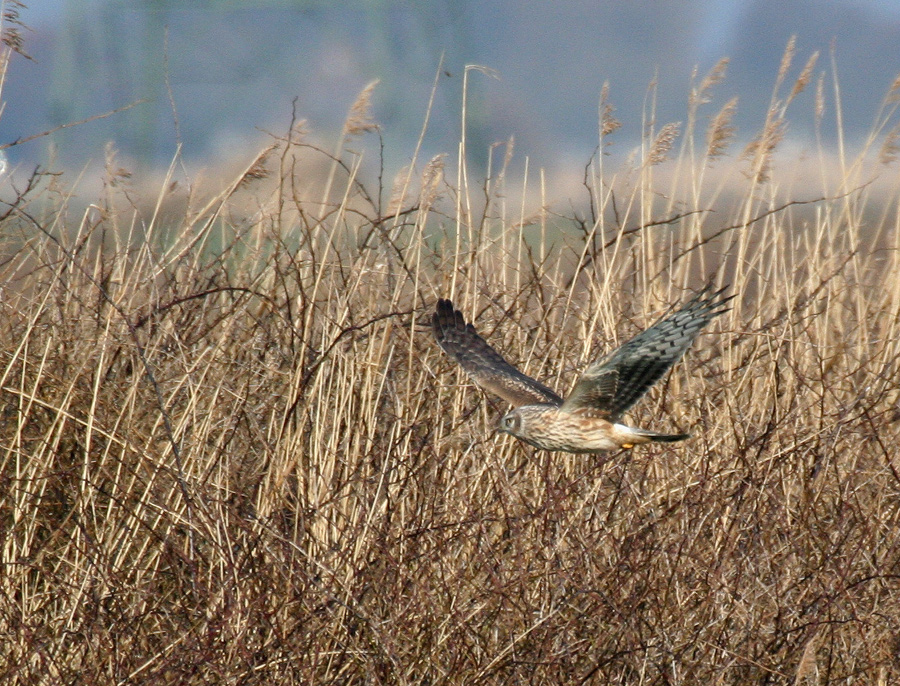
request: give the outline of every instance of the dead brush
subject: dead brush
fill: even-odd
[[[366,187],[363,153],[323,153],[292,131],[208,199],[183,203],[183,217],[136,208],[118,187],[80,217],[47,200],[46,182],[37,178],[4,208],[0,342],[0,678],[3,683],[527,683],[732,684],[896,682],[900,600],[900,466],[897,455],[900,375],[900,296],[897,189],[859,183],[803,205],[764,180],[776,176],[777,118],[767,122],[740,196],[717,188],[735,104],[730,100],[713,118],[712,137],[672,158],[674,129],[659,162],[612,174],[597,163],[588,170],[589,212],[555,224],[543,196],[538,228],[523,221],[534,209],[518,199],[509,158],[481,206],[464,185],[449,186],[448,160],[413,160],[407,182],[392,193]],[[616,455],[606,465],[585,456],[536,453],[491,431],[503,408],[479,393],[439,351],[425,325],[438,297],[452,297],[489,338],[527,372],[565,391],[587,363],[683,299],[712,273],[740,297],[638,410],[660,427],[691,429],[691,441]],[[616,135],[605,95],[602,136]],[[296,169],[324,169],[297,182]],[[159,197],[179,191],[167,181]]]

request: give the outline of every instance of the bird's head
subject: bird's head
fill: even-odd
[[[517,437],[522,437],[523,428],[526,421],[520,407],[509,412],[501,419],[497,431],[507,433]]]

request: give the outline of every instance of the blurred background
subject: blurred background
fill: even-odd
[[[73,168],[103,159],[103,148],[111,140],[130,163],[143,168],[168,166],[180,139],[185,161],[202,166],[248,156],[269,140],[266,131],[283,134],[291,122],[292,102],[309,130],[326,141],[336,136],[356,95],[370,80],[381,79],[373,98],[374,114],[383,131],[387,167],[400,167],[411,159],[425,116],[432,84],[439,73],[434,110],[424,145],[425,153],[454,152],[459,139],[463,66],[474,63],[495,70],[497,78],[470,72],[468,123],[469,148],[478,164],[490,144],[516,136],[516,154],[545,169],[582,169],[598,143],[598,102],[604,81],[623,128],[616,136],[619,153],[638,142],[650,82],[657,81],[657,124],[685,120],[692,72],[702,77],[721,57],[730,57],[726,80],[714,89],[714,101],[702,114],[709,118],[730,98],[738,96],[737,140],[750,140],[763,124],[781,58],[790,36],[798,38],[787,90],[813,52],[821,51],[811,87],[792,104],[788,136],[802,145],[814,140],[815,79],[825,70],[828,99],[822,134],[826,146],[836,141],[832,59],[840,84],[844,136],[851,145],[869,133],[880,104],[900,69],[900,3],[895,0],[824,0],[610,1],[432,0],[428,2],[385,0],[27,0],[19,18],[31,29],[23,33],[30,60],[14,55],[4,84],[0,144],[146,99],[131,110],[5,150],[12,168],[44,163],[52,153],[56,164]]]

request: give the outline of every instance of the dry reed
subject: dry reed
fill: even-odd
[[[186,196],[180,218],[168,209],[169,178],[149,211],[130,204],[129,177],[118,174],[102,198],[80,215],[38,176],[0,211],[3,244],[0,334],[0,678],[5,684],[115,683],[366,684],[561,683],[687,684],[894,683],[900,678],[900,466],[897,449],[900,414],[900,245],[897,197],[875,198],[869,184],[808,205],[788,203],[763,181],[779,138],[778,114],[765,124],[744,196],[717,198],[724,211],[707,213],[703,169],[723,154],[735,105],[731,100],[714,117],[705,157],[678,156],[679,175],[698,181],[686,194],[677,185],[665,193],[679,212],[660,217],[648,164],[616,177],[596,164],[588,176],[592,213],[532,234],[502,177],[492,180],[481,217],[466,188],[448,186],[442,157],[423,165],[420,191],[401,183],[386,215],[379,212],[383,188],[368,192],[354,153],[324,154],[291,131],[210,200]],[[491,341],[521,367],[565,392],[585,363],[684,299],[711,274],[738,294],[732,312],[716,320],[686,359],[635,409],[636,424],[694,433],[691,441],[598,458],[539,453],[491,431],[503,404],[478,392],[433,343],[427,324],[436,298],[452,296]],[[607,137],[618,127],[604,93],[599,130]],[[368,90],[357,115],[369,131]],[[310,159],[322,162],[323,174],[302,175]]]

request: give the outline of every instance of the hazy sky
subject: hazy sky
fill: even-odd
[[[515,135],[518,151],[546,168],[587,160],[597,142],[597,98],[605,81],[623,123],[622,141],[638,139],[649,83],[658,78],[657,118],[660,122],[684,120],[692,70],[707,71],[720,57],[731,57],[727,80],[718,86],[705,115],[710,116],[731,97],[739,97],[739,135],[750,138],[764,117],[783,50],[791,35],[797,35],[797,55],[789,78],[795,78],[812,52],[821,51],[816,73],[831,70],[829,51],[834,45],[846,131],[851,139],[867,133],[882,97],[900,69],[900,2],[881,0],[737,0],[664,2],[659,0],[527,2],[504,0],[414,2],[263,0],[32,0],[20,15],[33,30],[24,35],[34,62],[14,58],[3,94],[7,106],[0,120],[0,143],[119,107],[146,97],[149,101],[125,113],[54,137],[66,163],[101,157],[104,144],[111,140],[133,160],[165,165],[176,147],[175,117],[165,83],[169,80],[186,158],[212,162],[257,148],[266,137],[259,129],[285,131],[295,99],[298,113],[322,137],[334,136],[357,92],[373,79],[381,80],[374,97],[375,113],[384,133],[389,161],[402,165],[411,155],[442,55],[443,69],[426,146],[430,152],[453,152],[459,134],[463,67],[479,63],[496,71],[497,78],[473,74],[469,99],[469,129],[473,151]],[[804,139],[812,136],[813,95],[807,92],[792,105],[790,135]],[[39,161],[47,155],[48,138],[7,150],[13,164]]]

